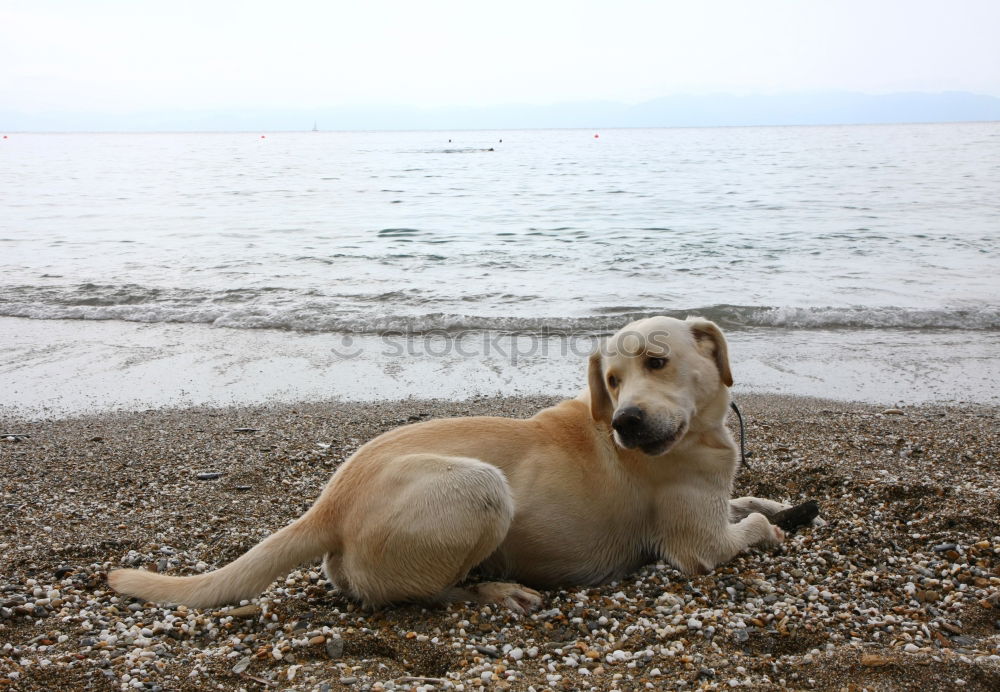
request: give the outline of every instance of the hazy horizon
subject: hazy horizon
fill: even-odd
[[[471,3],[438,0],[417,4],[394,0],[335,5],[314,0],[289,0],[278,9],[267,1],[169,2],[9,0],[0,7],[0,129],[58,131],[181,129],[308,129],[316,119],[352,120],[325,126],[330,129],[585,127],[757,124],[797,122],[903,122],[1000,118],[1000,43],[994,37],[1000,22],[1000,4],[989,0],[961,0],[946,7],[928,0],[889,0],[875,4],[858,0],[761,0],[755,3],[721,0],[692,3],[624,0],[613,7],[594,1]],[[692,114],[657,113],[649,104],[673,99],[676,105],[692,104]],[[891,103],[889,96],[924,94],[938,99]],[[947,94],[963,94],[963,104],[941,104]],[[830,95],[851,95],[853,103],[830,101]],[[740,101],[753,107],[726,115]],[[879,99],[886,112],[871,109]]]
[[[364,107],[247,110],[236,114],[225,111],[167,111],[110,116],[77,114],[30,116],[0,112],[0,124],[6,132],[32,133],[85,132],[291,132],[312,130],[343,131],[594,129],[697,127],[864,125],[872,124],[987,122],[1000,120],[1000,98],[957,92],[940,94],[915,93],[874,95],[846,93],[743,95],[722,94],[666,97],[638,104],[593,101],[535,106],[516,104],[460,108]]]

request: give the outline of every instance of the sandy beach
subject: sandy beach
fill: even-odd
[[[304,511],[329,476],[361,443],[386,430],[433,417],[476,415],[528,416],[554,400],[545,398],[482,398],[460,401],[284,404],[264,407],[165,409],[37,421],[0,419],[3,520],[0,524],[0,689],[296,689],[730,689],[997,689],[1000,682],[1000,408],[925,405],[887,413],[885,407],[763,395],[741,395],[752,465],[739,475],[735,492],[799,501],[816,498],[829,525],[801,530],[777,550],[752,550],[706,576],[686,577],[665,564],[651,564],[620,583],[545,592],[543,608],[527,618],[464,603],[432,608],[410,605],[367,613],[329,588],[316,565],[304,565],[255,600],[238,607],[201,611],[137,602],[109,593],[104,575],[117,566],[140,566],[178,574],[206,571],[227,562]]]

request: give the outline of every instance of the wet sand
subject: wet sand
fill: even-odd
[[[474,396],[575,396],[586,381],[586,358],[596,348],[597,337],[591,332],[567,332],[546,336],[498,331],[388,335],[219,328],[208,325],[75,320],[40,320],[0,317],[0,415],[63,417],[125,409],[201,406],[246,406],[339,398],[348,402],[413,398],[461,400]],[[936,403],[1000,405],[1000,330],[806,329],[753,328],[726,330],[737,395],[766,392],[895,405]]]

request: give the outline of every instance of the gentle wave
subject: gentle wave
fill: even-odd
[[[0,295],[0,316],[68,320],[114,320],[151,323],[197,323],[230,328],[380,334],[395,332],[411,333],[477,331],[489,330],[537,334],[567,332],[607,333],[630,321],[654,315],[666,315],[681,318],[694,314],[711,319],[727,329],[756,328],[813,329],[934,329],[1000,330],[1000,305],[955,309],[923,309],[888,306],[814,307],[719,305],[672,309],[628,305],[594,306],[590,315],[572,317],[491,315],[429,310],[434,305],[406,305],[411,311],[399,310],[402,296],[394,292],[349,297],[356,303],[345,309],[345,296],[308,293],[274,287],[232,289],[218,292],[144,287],[136,285],[107,285],[85,284],[72,287],[17,287]]]
[[[747,326],[776,327],[800,329],[863,328],[996,330],[1000,328],[1000,306],[990,306],[949,310],[905,308],[890,306],[872,306],[868,307],[783,307],[747,308],[747,319],[743,324]]]

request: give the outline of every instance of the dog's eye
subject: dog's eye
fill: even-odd
[[[665,367],[668,363],[668,359],[663,357],[653,357],[648,359],[647,366],[652,370],[659,370]]]
[[[609,388],[613,389],[618,386],[618,378],[613,375],[609,375],[607,379],[608,384]]]

